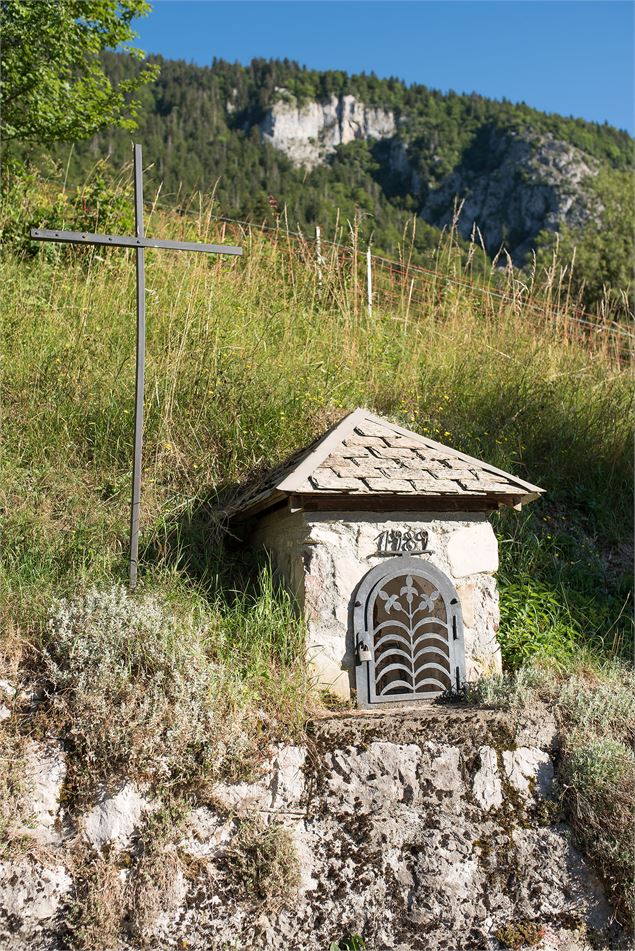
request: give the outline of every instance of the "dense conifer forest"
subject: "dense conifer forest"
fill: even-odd
[[[378,252],[395,256],[412,216],[418,216],[414,245],[415,259],[421,261],[439,244],[439,229],[419,216],[427,196],[458,168],[466,180],[493,170],[497,158],[491,153],[491,132],[518,139],[546,136],[582,151],[594,171],[579,184],[563,180],[563,188],[588,193],[598,212],[578,229],[561,224],[557,237],[564,261],[576,250],[575,286],[582,288],[586,306],[597,305],[605,286],[630,291],[633,224],[632,139],[627,133],[609,126],[540,112],[525,105],[471,95],[443,94],[421,85],[408,86],[397,79],[310,70],[289,61],[254,60],[246,67],[216,59],[209,68],[150,56],[159,69],[158,79],[141,90],[137,131],[114,128],[73,146],[57,145],[50,152],[70,183],[84,183],[89,176],[114,175],[129,158],[131,137],[144,143],[149,196],[161,187],[160,201],[178,205],[196,193],[215,194],[218,214],[271,225],[280,218],[311,236],[318,224],[329,237],[348,222],[357,222],[361,241],[371,241]],[[390,157],[391,142],[360,139],[338,146],[331,156],[311,170],[293,164],[284,153],[262,140],[261,123],[276,101],[286,97],[300,106],[336,95],[354,95],[360,102],[394,111],[399,139],[408,151],[408,174],[396,168]],[[107,70],[115,83],[127,79],[142,66],[129,58],[105,53]],[[531,239],[540,263],[549,259],[556,237],[555,231],[543,231]],[[528,236],[504,234],[510,247]],[[501,248],[488,247],[490,259]]]

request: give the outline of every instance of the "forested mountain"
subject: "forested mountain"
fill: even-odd
[[[218,60],[207,68],[155,57],[161,74],[143,93],[137,132],[115,129],[74,147],[67,170],[71,181],[82,181],[99,158],[109,156],[114,169],[130,158],[130,139],[141,141],[148,164],[148,194],[162,182],[162,201],[172,201],[194,191],[215,192],[219,213],[254,221],[273,220],[286,208],[288,223],[312,233],[318,223],[327,235],[339,222],[358,220],[364,241],[371,240],[376,250],[395,254],[407,221],[417,215],[416,253],[421,257],[438,242],[439,230],[451,223],[457,201],[464,201],[457,227],[465,240],[473,235],[493,258],[504,246],[517,266],[527,266],[534,248],[545,258],[556,233],[565,257],[577,246],[577,280],[586,284],[586,303],[598,301],[604,284],[623,289],[630,287],[633,225],[632,138],[611,126],[542,113],[523,105],[471,95],[443,94],[419,85],[407,86],[398,80],[305,69],[292,62],[255,60],[247,67]],[[112,54],[106,56],[108,72],[117,82],[140,66],[127,58]],[[54,154],[66,164],[69,146],[58,147]]]

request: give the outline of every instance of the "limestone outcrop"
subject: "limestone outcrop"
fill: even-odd
[[[266,114],[260,125],[262,139],[284,152],[296,164],[313,167],[332,154],[337,146],[358,139],[381,139],[395,136],[397,123],[393,112],[378,107],[368,106],[351,95],[332,96],[327,100],[320,102],[313,101],[303,104],[298,103],[293,97],[281,91],[282,96]]]
[[[360,934],[368,951],[423,951],[502,948],[514,928],[530,929],[542,951],[624,947],[599,881],[575,847],[554,802],[555,725],[547,710],[519,719],[500,712],[461,706],[436,706],[385,713],[341,713],[314,720],[303,744],[274,747],[251,782],[216,785],[206,800],[193,806],[151,873],[138,871],[148,845],[146,821],[161,804],[146,791],[128,783],[80,816],[66,815],[58,799],[56,820],[60,835],[44,852],[4,860],[0,889],[0,944],[9,951],[73,948],[67,924],[77,887],[72,855],[79,838],[111,864],[123,903],[128,889],[135,897],[128,907],[141,918],[122,916],[118,951],[144,946],[212,951],[223,948],[324,950],[347,935]],[[286,837],[286,850],[268,854],[278,869],[258,869],[267,848],[250,849],[244,830],[253,828],[268,842],[275,832]],[[277,891],[261,893],[247,886],[267,876],[278,882]],[[51,810],[49,799],[39,818],[47,829]],[[154,887],[152,902],[143,898],[146,888]],[[41,786],[34,789],[34,800],[42,801]],[[51,760],[57,778],[60,763]]]
[[[456,202],[463,202],[457,224],[460,234],[468,239],[477,224],[488,252],[494,256],[503,244],[513,256],[514,263],[521,264],[533,246],[535,236],[542,230],[557,231],[563,224],[576,229],[601,212],[583,184],[596,173],[597,164],[592,158],[570,144],[556,139],[551,134],[523,136],[494,128],[486,130],[481,147],[487,155],[487,164],[473,163],[466,157],[446,179],[428,193],[421,210],[422,217],[429,223],[441,228],[449,226],[453,220]]]
[[[547,133],[525,132],[502,129],[494,125],[481,128],[471,146],[461,154],[453,170],[440,179],[427,180],[418,166],[416,152],[425,146],[426,132],[418,130],[416,144],[409,141],[408,116],[362,102],[350,95],[334,96],[327,100],[299,103],[286,90],[278,90],[279,98],[260,121],[261,138],[286,154],[293,163],[311,168],[328,160],[337,147],[357,139],[388,142],[380,157],[386,172],[400,180],[402,190],[418,198],[420,215],[427,223],[443,229],[452,224],[458,204],[462,204],[456,227],[466,240],[477,226],[488,253],[494,257],[504,245],[517,265],[523,264],[540,230],[557,231],[564,225],[577,229],[601,215],[602,209],[586,185],[598,171],[598,162],[580,149]],[[430,129],[431,143],[435,133]]]

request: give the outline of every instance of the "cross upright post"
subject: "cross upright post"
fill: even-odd
[[[134,590],[137,583],[143,429],[145,344],[145,248],[153,248],[237,255],[242,255],[241,247],[154,239],[145,237],[144,222],[142,164],[142,145],[134,145],[134,156],[135,236],[119,236],[57,230],[31,229],[31,238],[35,240],[135,248],[136,255],[136,303],[137,307],[134,436],[130,522],[129,575],[130,590]]]
[[[145,249],[139,246],[136,250],[136,286],[137,308],[136,343],[135,400],[132,493],[130,520],[130,550],[129,573],[130,586],[133,590],[136,585],[138,562],[138,545],[139,531],[143,424],[144,398],[145,343]],[[143,184],[142,174],[141,145],[134,145],[134,176],[135,230],[138,238],[144,238]]]

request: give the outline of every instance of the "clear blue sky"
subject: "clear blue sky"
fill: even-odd
[[[635,6],[631,0],[389,0],[320,0],[287,0],[155,0],[149,18],[136,22],[143,50],[206,65],[216,56],[246,64],[252,57],[289,58],[316,69],[342,69],[350,72],[373,71],[380,77],[394,75],[409,83],[418,82],[443,91],[476,92],[491,97],[522,101],[540,109],[609,123],[635,131],[633,62],[634,58]]]

